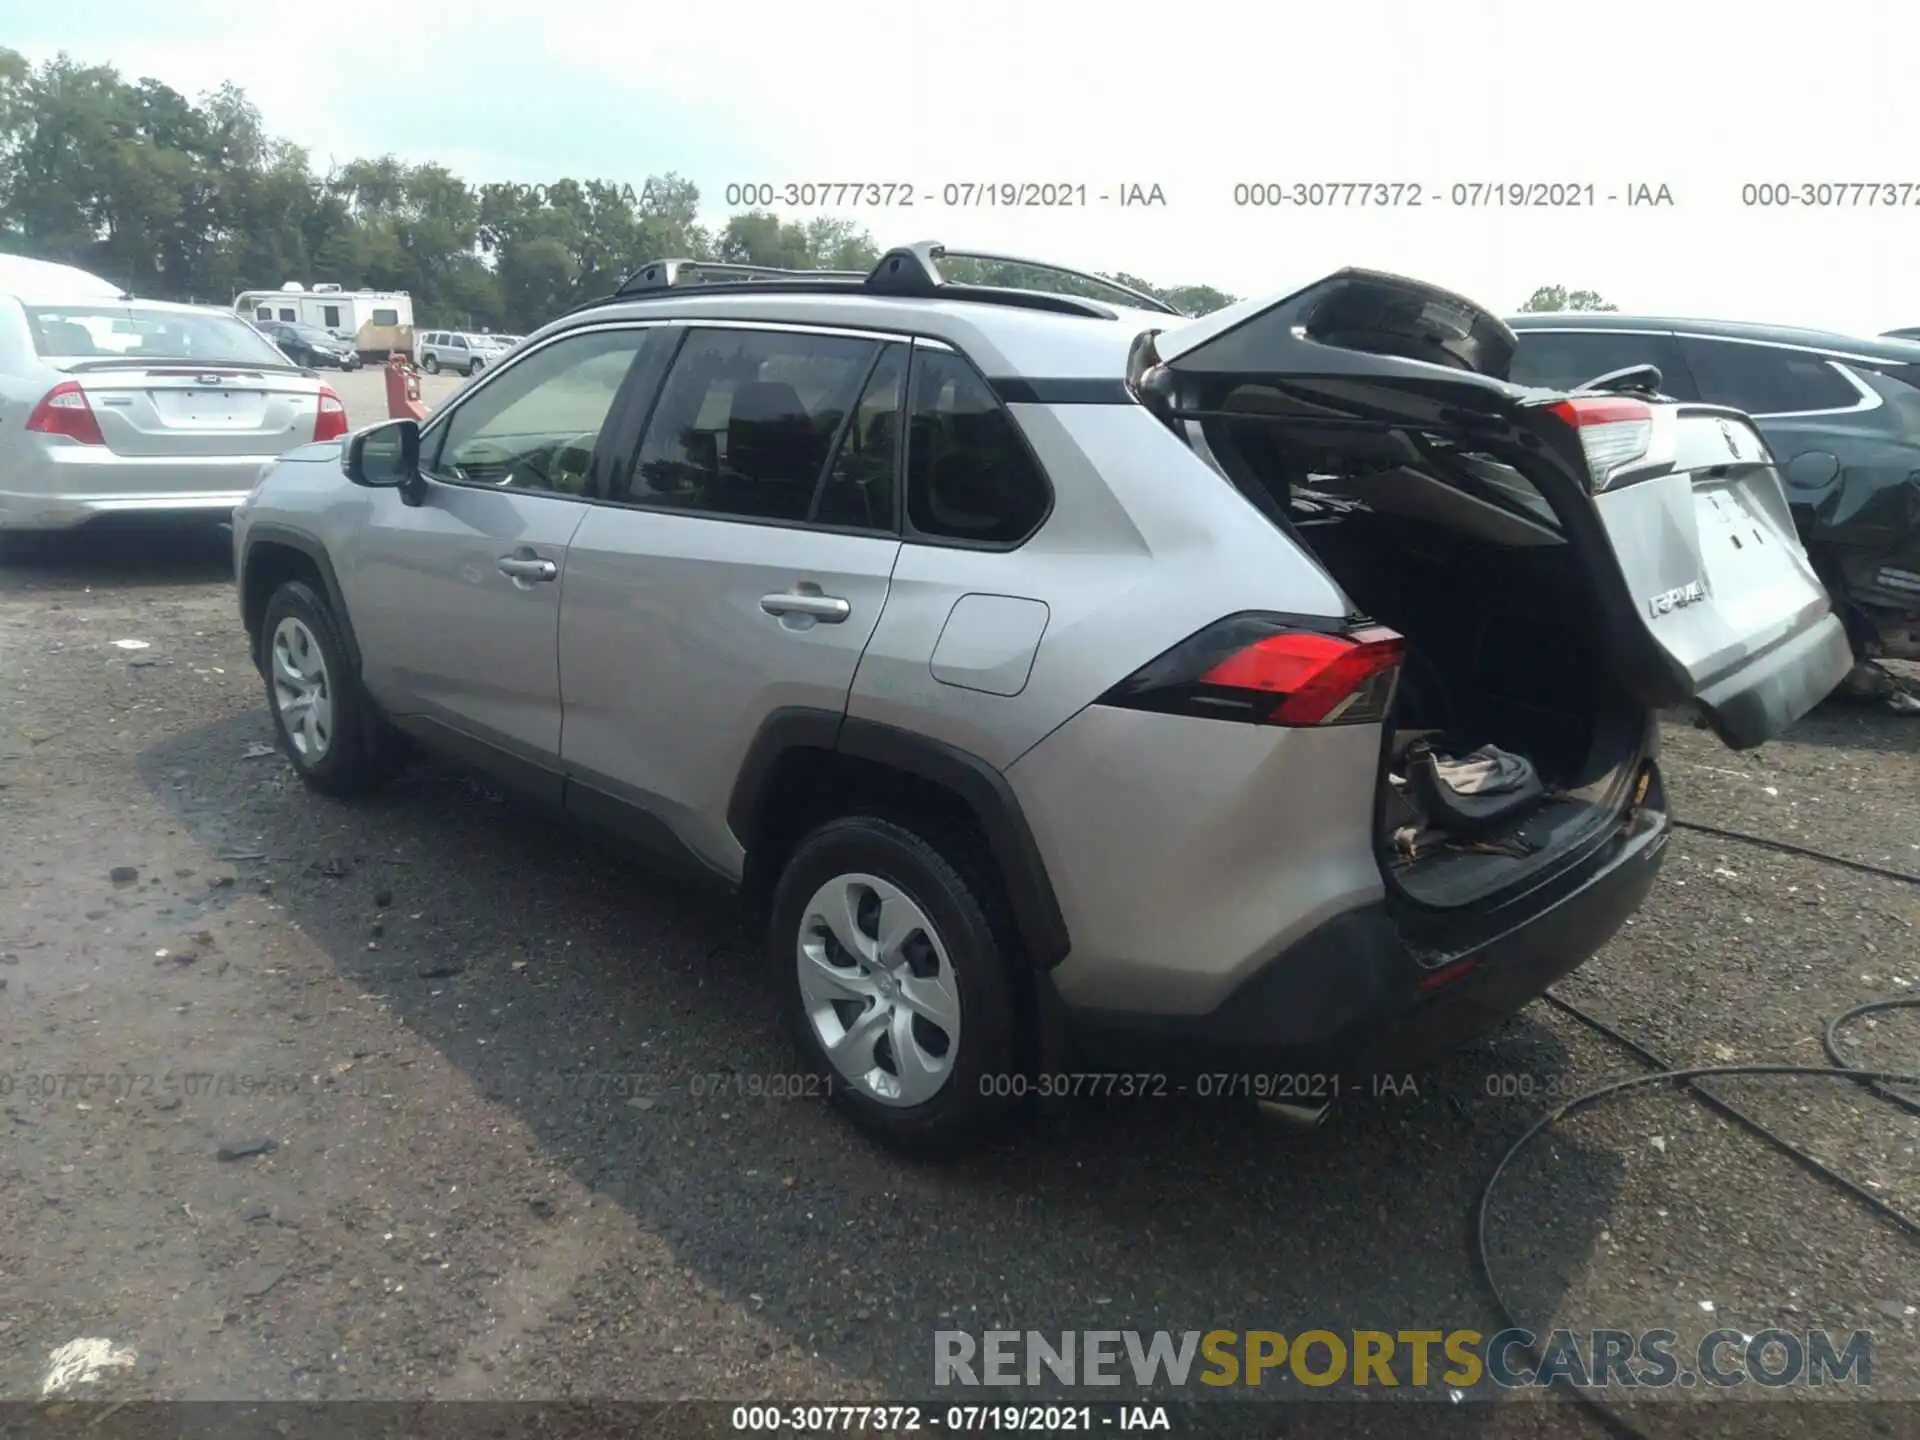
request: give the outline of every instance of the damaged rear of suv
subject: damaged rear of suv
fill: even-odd
[[[1168,484],[1228,483],[1262,522],[1333,581],[1348,611],[1336,621],[1285,614],[1237,614],[1174,647],[1107,692],[1099,707],[1153,715],[1135,750],[1124,722],[1080,716],[1013,767],[1013,779],[1096,742],[1121,774],[1132,760],[1162,770],[1136,814],[1109,795],[1088,822],[1052,833],[1053,850],[1126,857],[1093,926],[1109,955],[1075,950],[1050,978],[1090,1051],[1108,1061],[1314,1077],[1317,1093],[1280,1096],[1317,1111],[1346,1077],[1419,1062],[1508,1015],[1599,948],[1647,893],[1668,835],[1655,713],[1690,707],[1733,749],[1769,740],[1826,696],[1850,666],[1846,635],[1797,537],[1771,452],[1741,412],[1662,400],[1633,372],[1578,393],[1539,393],[1506,383],[1515,337],[1500,320],[1457,296],[1397,277],[1349,270],[1281,301],[1241,306],[1136,342],[1129,381],[1148,415],[1183,440],[1195,464]],[[1175,876],[1199,902],[1182,924],[1155,924],[1148,910],[1175,902],[1159,875]],[[1260,948],[1237,920],[1264,907],[1276,926]],[[1173,837],[1162,855],[1134,837],[1136,826]]]

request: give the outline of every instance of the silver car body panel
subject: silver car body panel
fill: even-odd
[[[1367,726],[1296,730],[1227,725],[1195,744],[1191,720],[1099,706],[1087,708],[1021,758],[1007,773],[1044,854],[1074,945],[1052,976],[1064,1000],[1089,1007],[1173,1014],[1203,1014],[1295,938],[1332,916],[1380,899],[1385,888],[1374,850],[1373,819],[1380,732]]]

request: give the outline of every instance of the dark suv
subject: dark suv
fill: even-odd
[[[1848,627],[1857,657],[1920,660],[1920,342],[1899,337],[1859,338],[1832,333],[1731,322],[1646,318],[1611,313],[1559,312],[1510,317],[1519,342],[1511,378],[1519,384],[1564,390],[1624,368],[1652,364],[1662,373],[1661,389],[1672,398],[1737,408],[1750,414],[1780,462],[1798,531]],[[1876,666],[1852,679],[1854,689],[1883,695],[1902,709],[1913,705]]]

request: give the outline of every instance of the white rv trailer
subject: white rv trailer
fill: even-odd
[[[337,284],[315,284],[310,288],[298,282],[288,282],[276,290],[249,290],[235,297],[234,310],[255,323],[274,321],[314,326],[351,339],[363,359],[383,363],[393,350],[412,355],[414,318],[410,295],[404,291],[345,290]]]

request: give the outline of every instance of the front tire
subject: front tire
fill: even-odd
[[[388,782],[402,766],[400,741],[362,689],[337,624],[325,600],[303,581],[288,581],[269,600],[262,621],[262,669],[277,740],[303,782],[320,793],[343,797],[367,793]]]
[[[946,1153],[977,1139],[1013,1105],[1016,1046],[1015,1001],[1010,967],[1014,954],[989,875],[957,836],[937,843],[895,821],[861,814],[830,821],[802,840],[782,874],[773,897],[769,952],[785,1018],[807,1070],[836,1105],[864,1130],[890,1144],[922,1152]]]
[[[470,362],[466,373],[469,378],[478,374],[483,370],[484,366],[483,362],[477,359]]]

